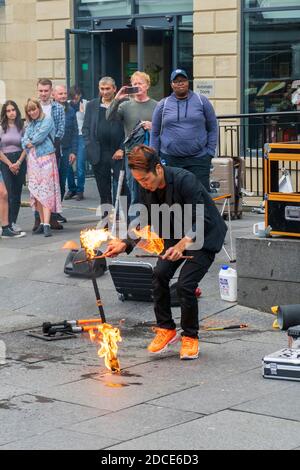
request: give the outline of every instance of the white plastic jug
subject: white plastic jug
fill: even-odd
[[[219,273],[219,280],[220,294],[222,299],[226,301],[233,302],[237,301],[237,273],[235,269],[231,268],[227,265],[223,265]]]

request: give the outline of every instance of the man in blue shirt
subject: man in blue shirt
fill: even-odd
[[[211,160],[215,155],[218,137],[218,126],[216,116],[213,107],[206,97],[189,90],[189,82],[187,72],[182,69],[175,69],[171,75],[171,85],[173,92],[169,97],[165,98],[158,103],[154,111],[152,122],[152,128],[150,144],[160,155],[161,159],[170,166],[183,168],[195,174],[209,192],[209,180]]]

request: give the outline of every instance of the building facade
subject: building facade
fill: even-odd
[[[186,68],[193,82],[194,89],[206,94],[211,100],[218,114],[237,114],[241,112],[253,112],[291,110],[296,109],[295,95],[300,77],[300,0],[212,0],[0,0],[0,103],[6,98],[13,98],[22,106],[27,97],[34,94],[37,77],[48,77],[57,82],[77,83],[83,90],[85,97],[92,98],[97,92],[97,83],[100,76],[107,75],[115,76],[118,86],[128,82],[130,75],[137,69],[145,69],[151,76],[153,84],[151,92],[153,97],[158,99],[169,93],[169,76],[172,69],[178,67]]]

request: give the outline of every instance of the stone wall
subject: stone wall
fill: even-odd
[[[36,64],[37,45],[36,18],[36,0],[6,0],[5,5],[0,6],[0,77],[1,81],[0,94],[0,104],[6,99],[12,99],[16,101],[23,113],[24,104],[27,98],[33,94],[37,75]]]
[[[73,3],[71,0],[36,0],[36,7],[37,29],[37,77],[47,77],[52,79],[56,82],[65,82],[66,71],[65,56],[65,29],[70,28],[71,26],[72,9]]]
[[[71,27],[72,10],[73,4],[72,0],[6,0],[5,5],[0,7],[0,104],[6,99],[14,99],[22,109],[27,98],[36,94],[36,82],[39,77],[51,78],[56,83],[65,81],[65,29]]]
[[[239,59],[240,55],[239,50],[239,35],[240,2],[237,0],[194,0],[194,88],[197,89],[197,84],[200,88],[206,87],[210,94],[210,98],[215,108],[217,114],[234,114],[238,113],[240,108],[239,99],[240,92],[239,87],[239,73],[240,68]]]

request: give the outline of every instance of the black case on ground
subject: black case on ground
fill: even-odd
[[[97,277],[102,276],[107,269],[107,264],[105,258],[101,259],[96,259],[91,261],[92,272],[91,271],[90,266],[86,261],[86,263],[76,264],[76,261],[82,261],[86,260],[86,254],[84,248],[79,250],[72,250],[69,252],[65,262],[64,269],[64,273],[68,275],[73,276],[87,278],[91,278],[92,273],[96,276]],[[101,256],[102,253],[99,249],[96,254],[97,256]]]
[[[120,300],[124,301],[129,300],[153,302],[153,290],[152,285],[153,267],[150,263],[138,261],[134,262],[126,261],[114,261],[109,265],[109,269],[112,279]],[[171,286],[171,306],[174,307],[179,306],[176,289],[176,281]]]

